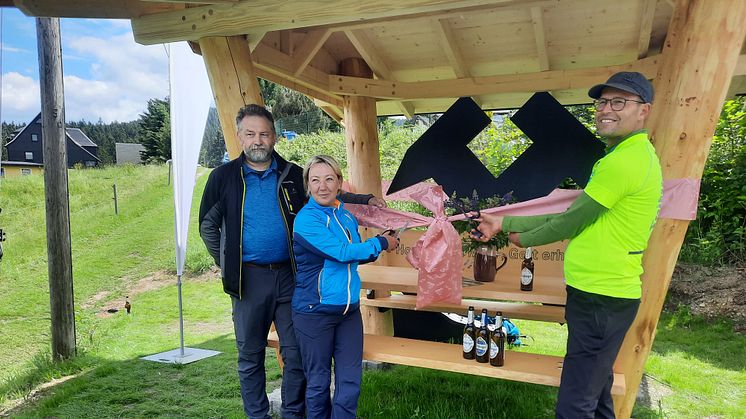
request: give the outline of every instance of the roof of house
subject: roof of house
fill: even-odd
[[[98,147],[83,131],[78,128],[66,128],[66,133],[74,142],[80,146],[85,147]]]

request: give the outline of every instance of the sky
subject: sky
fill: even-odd
[[[61,31],[66,121],[121,122],[135,120],[146,108],[148,100],[152,98],[165,98],[168,94],[168,60],[165,47],[161,45],[145,46],[135,43],[129,20],[75,19],[61,19]],[[0,47],[2,81],[0,119],[6,122],[29,123],[40,111],[40,100],[38,58],[35,20],[14,8],[0,8],[2,36]]]

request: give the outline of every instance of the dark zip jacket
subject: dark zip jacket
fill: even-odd
[[[208,251],[222,271],[223,288],[226,293],[240,299],[243,295],[241,276],[242,270],[242,242],[244,199],[246,191],[242,168],[246,156],[242,153],[238,158],[214,169],[209,176],[202,198],[199,214],[199,231]],[[277,196],[284,222],[291,264],[295,273],[295,264],[292,240],[292,228],[296,214],[303,207],[307,200],[302,177],[302,168],[295,164],[287,161],[274,151],[273,156],[277,163],[278,179]],[[342,194],[342,198],[345,202],[366,204],[373,195]]]

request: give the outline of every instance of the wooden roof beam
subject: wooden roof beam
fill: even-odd
[[[532,92],[587,88],[595,84],[604,82],[609,76],[618,71],[639,71],[653,79],[659,66],[659,56],[654,56],[623,65],[573,70],[562,70],[480,77],[463,79],[413,82],[399,82],[387,80],[377,80],[333,75],[329,75],[329,87],[331,93],[342,95],[359,95],[392,100],[411,100],[485,95],[503,93]]]
[[[274,0],[254,0],[228,4],[219,4],[189,8],[184,10],[150,14],[132,19],[133,32],[137,43],[150,44],[187,40],[193,40],[208,36],[220,36],[239,35],[251,31],[272,31],[317,26],[370,21],[370,20],[450,10],[501,3],[515,3],[515,0],[379,0],[375,2],[361,2],[357,0],[340,0],[332,2],[278,2]],[[80,3],[98,3],[93,0],[81,0]],[[51,2],[52,0],[22,0]],[[116,3],[111,0],[105,2]]]
[[[637,50],[638,52],[638,58],[643,58],[647,56],[651,37],[657,1],[658,0],[643,0],[639,3],[641,8],[639,22],[640,20],[640,31]]]
[[[262,78],[279,84],[307,95],[338,106],[342,108],[342,98],[329,92],[328,79],[327,74],[309,66],[298,76],[293,76],[293,58],[261,42],[252,55],[257,75]]]
[[[293,52],[293,64],[294,68],[293,75],[296,76],[302,74],[306,67],[322,47],[332,33],[332,31],[328,29],[320,29],[308,32],[301,43]]]
[[[414,105],[410,102],[401,101],[397,103],[398,108],[399,107],[403,114],[407,119],[411,119],[414,117],[415,113]]]
[[[174,11],[178,13],[185,8],[184,2],[176,3],[158,2],[160,3],[144,2],[137,0],[77,0],[73,2],[56,0],[14,0],[15,6],[28,16],[43,16],[60,17],[128,19],[147,14],[165,13]],[[190,40],[197,40],[196,37]]]
[[[471,77],[467,66],[462,56],[451,27],[446,18],[442,18],[440,19],[434,19],[436,32],[440,39],[440,43],[447,58],[457,78]]]
[[[342,109],[334,105],[328,103],[324,101],[318,99],[314,99],[314,104],[318,107],[338,123],[344,127],[344,113]]]
[[[539,71],[545,71],[549,70],[549,61],[545,33],[543,18],[543,12],[540,6],[530,7],[531,20],[533,28],[537,52],[537,56],[539,68]]]

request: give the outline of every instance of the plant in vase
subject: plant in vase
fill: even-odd
[[[462,236],[462,248],[465,254],[473,255],[474,279],[481,282],[489,282],[494,281],[497,271],[507,263],[508,257],[499,250],[508,245],[508,235],[504,233],[495,234],[488,242],[477,241],[471,238],[469,233],[475,230],[477,223],[474,219],[479,217],[480,210],[502,206],[514,202],[511,192],[501,197],[495,196],[481,200],[475,190],[470,198],[459,198],[454,195],[444,204],[448,215],[466,214],[470,219],[453,222],[454,227]]]

